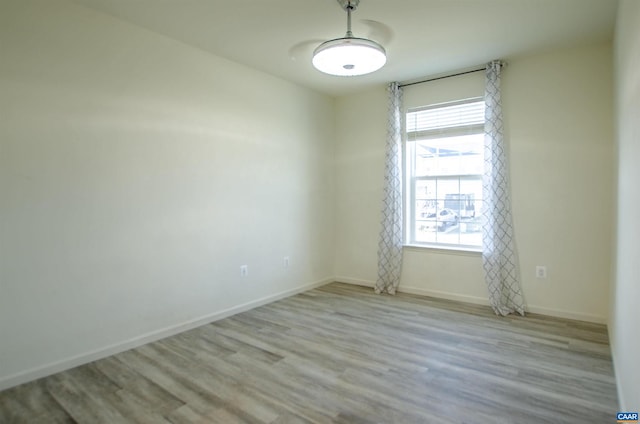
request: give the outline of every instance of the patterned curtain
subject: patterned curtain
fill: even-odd
[[[402,226],[402,174],[401,170],[402,114],[402,88],[395,82],[390,84],[388,88],[389,103],[387,137],[386,146],[385,177],[384,195],[382,217],[382,227],[379,240],[378,251],[378,275],[374,291],[379,294],[385,292],[394,295],[400,282],[402,259],[402,245],[403,241]]]
[[[496,314],[505,316],[516,311],[524,316],[524,305],[514,240],[509,190],[508,163],[503,140],[503,126],[500,88],[502,61],[492,61],[487,65],[486,72],[485,105],[485,133],[483,189],[484,206],[483,211],[483,264],[490,302]]]

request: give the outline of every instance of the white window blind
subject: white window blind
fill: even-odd
[[[471,132],[476,132],[484,126],[484,117],[485,107],[483,99],[471,99],[453,103],[432,105],[422,108],[410,109],[406,116],[406,131],[411,139],[428,138],[445,133],[452,135],[456,132],[466,133]]]

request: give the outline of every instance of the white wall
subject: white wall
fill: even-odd
[[[613,271],[612,297],[609,330],[616,374],[618,381],[618,393],[621,410],[632,411],[640,411],[640,368],[637,363],[640,350],[640,316],[638,312],[640,300],[640,223],[638,219],[640,207],[640,168],[638,164],[640,154],[640,3],[634,0],[622,0],[619,4],[615,46],[615,53],[617,164],[617,225],[614,249],[617,253]]]
[[[510,147],[514,222],[522,272],[523,290],[529,311],[606,323],[608,308],[612,207],[612,82],[611,45],[607,43],[507,59],[509,64],[503,74],[503,105],[506,136]],[[382,193],[386,98],[384,87],[368,92],[341,98],[337,100],[336,199],[338,207],[336,222],[336,274],[341,281],[372,285],[376,278],[376,255]],[[487,303],[480,254],[406,248],[400,290],[480,303]],[[428,83],[431,88],[421,88],[436,102],[443,101],[442,94],[460,87],[482,86],[477,76],[465,76]],[[535,265],[547,265],[548,280],[536,280],[534,273]],[[414,102],[410,86],[404,94]]]
[[[63,0],[19,0],[0,4],[0,389],[305,288],[332,277],[333,215],[333,99],[219,58]],[[249,277],[239,278],[239,265],[249,264]],[[283,256],[291,256],[291,267],[283,269]]]
[[[380,203],[382,198],[383,180],[387,98],[384,87],[379,89],[340,98],[336,101],[336,140],[335,169],[336,191],[335,206],[336,210],[335,229],[334,267],[338,280],[349,282],[353,279],[368,282],[374,280],[377,270],[376,255],[381,216]]]
[[[611,259],[613,146],[612,48],[609,43],[517,59],[505,70],[504,93],[504,110],[508,136],[511,142],[514,218],[526,303],[540,312],[602,322],[607,322]],[[537,264],[548,266],[548,280],[535,279],[534,271]]]

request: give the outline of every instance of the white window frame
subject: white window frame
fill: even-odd
[[[405,125],[403,149],[403,162],[405,181],[403,192],[405,200],[404,228],[405,238],[405,245],[419,247],[454,250],[480,252],[483,246],[457,243],[431,242],[418,241],[416,235],[417,212],[416,207],[417,202],[416,193],[417,181],[429,181],[448,180],[458,180],[459,186],[462,181],[478,181],[482,186],[482,172],[475,174],[437,174],[426,176],[416,176],[415,147],[419,140],[438,139],[462,135],[484,135],[484,121],[447,128],[436,128],[410,133],[407,129],[406,117],[411,111],[429,110],[470,103],[483,102],[481,96],[457,101],[435,104],[417,108],[411,108],[404,113]],[[481,209],[474,212],[479,216]],[[478,202],[483,201],[480,195]],[[440,195],[436,195],[436,199],[440,199]],[[436,222],[436,232],[438,227]]]

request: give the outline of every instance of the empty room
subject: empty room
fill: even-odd
[[[640,243],[640,15],[640,2],[633,0],[261,0],[0,0],[0,423],[594,423],[637,422],[640,405]]]

